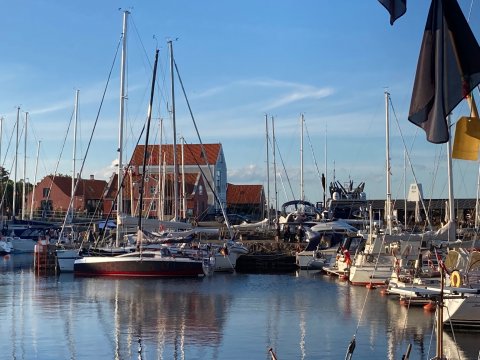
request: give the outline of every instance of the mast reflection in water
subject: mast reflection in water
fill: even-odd
[[[31,359],[95,359],[99,358],[128,359],[270,359],[268,349],[273,348],[279,359],[344,359],[348,344],[355,332],[357,345],[354,354],[355,359],[400,359],[408,344],[412,344],[411,359],[428,359],[433,357],[436,336],[432,337],[433,315],[417,308],[408,310],[392,299],[380,296],[379,292],[351,286],[326,276],[310,272],[285,275],[218,274],[200,279],[138,279],[76,278],[70,274],[53,277],[36,277],[32,271],[32,255],[12,255],[0,260],[0,338],[2,342],[2,358]],[[446,336],[445,344],[450,350],[449,354],[455,359],[477,359],[479,348],[477,334],[455,333],[456,347],[451,334]]]

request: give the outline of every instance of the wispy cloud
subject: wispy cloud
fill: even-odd
[[[299,83],[284,81],[273,79],[244,79],[206,89],[200,92],[195,94],[194,98],[204,98],[241,91],[244,94],[256,95],[261,94],[260,96],[255,96],[256,107],[260,108],[264,111],[270,111],[299,101],[313,99],[319,99],[327,97],[334,93],[334,89],[330,87],[316,87],[311,85]],[[258,103],[260,97],[261,105]],[[263,93],[266,89],[268,93]]]
[[[295,89],[291,92],[271,102],[264,109],[268,111],[299,101],[307,99],[321,99],[333,94],[333,89],[329,88],[323,88],[319,89],[312,87],[302,87],[304,88]]]

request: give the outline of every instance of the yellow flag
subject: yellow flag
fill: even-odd
[[[480,142],[480,119],[472,117],[461,117],[457,122],[456,126],[452,157],[456,159],[471,160],[477,160]]]

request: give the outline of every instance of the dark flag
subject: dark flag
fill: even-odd
[[[446,119],[447,115],[480,83],[480,48],[456,0],[432,0],[428,16],[418,61],[408,120],[425,130],[428,142],[437,143],[446,143],[449,139],[449,130]]]
[[[390,23],[392,26],[394,22],[400,17],[405,14],[406,10],[406,0],[379,0],[379,1],[387,10],[390,14]]]

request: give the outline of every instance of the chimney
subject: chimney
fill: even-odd
[[[90,176],[90,180],[94,180],[94,176],[92,173]]]

